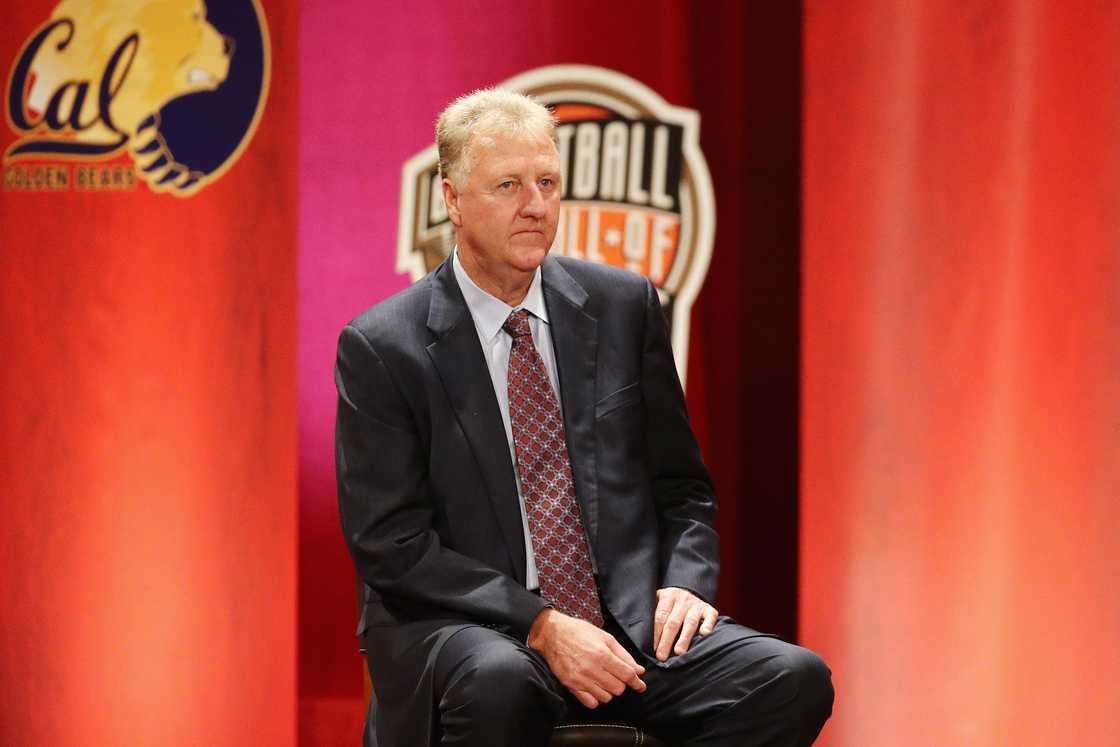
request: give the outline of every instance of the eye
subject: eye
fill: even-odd
[[[504,191],[508,191],[513,189],[515,185],[515,182],[511,180],[505,180],[498,185],[498,189]]]
[[[542,189],[552,189],[555,185],[555,179],[552,177],[543,177],[539,183]]]

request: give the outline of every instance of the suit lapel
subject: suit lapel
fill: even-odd
[[[597,354],[597,321],[583,310],[589,295],[563,268],[557,260],[549,256],[542,265],[543,290],[550,320],[550,329],[556,356],[567,442],[577,496],[593,548],[597,540],[598,526],[596,451],[594,423],[595,389]]]
[[[447,261],[436,270],[432,277],[432,291],[428,325],[438,338],[426,347],[440,377],[449,400],[481,471],[485,486],[508,550],[516,579],[525,584],[525,540],[514,474],[505,430],[489,373],[473,322],[454,277],[451,262]]]

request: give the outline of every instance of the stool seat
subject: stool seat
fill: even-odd
[[[549,747],[632,747],[638,745],[646,747],[669,747],[665,742],[632,726],[616,724],[590,723],[574,723],[555,726]]]

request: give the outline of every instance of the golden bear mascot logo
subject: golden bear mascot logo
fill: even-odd
[[[84,71],[104,69],[117,50],[123,49],[117,91],[104,115],[117,128],[117,135],[125,135],[140,169],[138,174],[157,190],[171,189],[188,180],[191,169],[178,163],[158,135],[158,111],[163,105],[180,96],[216,88],[224,81],[229,69],[230,44],[206,20],[205,4],[199,0],[99,0],[62,0],[52,14],[52,19],[72,22],[72,40],[61,50],[49,45],[36,57],[35,76],[28,102],[32,110],[45,111],[52,95],[68,81],[80,77]],[[114,135],[103,120],[91,128],[75,132],[77,141],[110,142]]]
[[[7,157],[52,155],[87,159],[112,157],[128,149],[140,176],[154,190],[189,194],[204,185],[208,172],[197,168],[161,132],[161,110],[181,98],[220,89],[230,75],[237,45],[235,39],[220,32],[208,18],[208,8],[202,0],[63,0],[54,9],[48,22],[29,40],[15,66],[9,85],[9,122],[26,137],[7,150]],[[263,99],[267,60],[255,62],[261,69],[254,94]],[[183,150],[202,147],[185,142]],[[260,39],[254,49],[263,57]],[[253,15],[255,4],[244,3]],[[194,132],[200,140],[206,133]]]

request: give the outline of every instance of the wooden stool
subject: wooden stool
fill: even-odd
[[[632,747],[638,745],[649,747],[668,747],[665,742],[633,726],[618,724],[575,723],[558,725],[554,730],[550,747]]]

